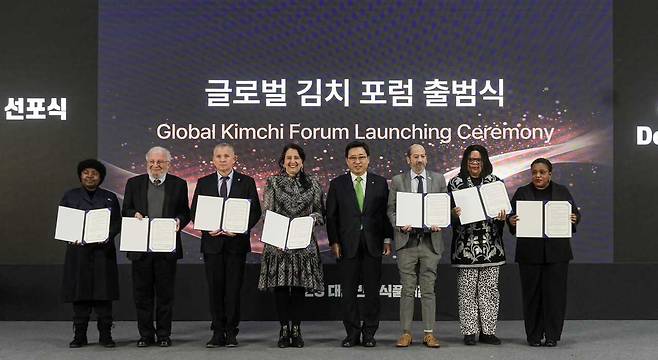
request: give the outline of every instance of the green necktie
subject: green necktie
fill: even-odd
[[[357,201],[360,211],[363,211],[364,199],[364,193],[361,181],[363,180],[360,176],[356,178],[355,192],[356,194]]]

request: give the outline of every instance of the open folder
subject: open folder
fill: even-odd
[[[309,216],[294,218],[292,219],[267,209],[262,232],[261,241],[268,244],[284,250],[291,249],[301,249],[305,248],[310,244],[314,223],[314,219]]]
[[[516,213],[519,218],[516,227],[516,236],[527,238],[543,238],[544,236],[548,238],[569,238],[572,236],[571,211],[571,204],[567,201],[549,201],[544,204],[542,201],[516,201]]]
[[[87,211],[63,206],[59,206],[55,234],[55,239],[70,242],[93,243],[99,243],[108,240],[110,224],[111,212],[109,208],[97,209]]]
[[[122,217],[122,229],[120,239],[120,251],[141,252],[172,252],[176,250],[176,220],[169,218],[158,218],[150,219],[146,217],[142,219],[131,217]]]
[[[220,230],[235,233],[246,233],[248,229],[250,209],[250,199],[230,198],[226,199],[218,197],[199,195],[197,199],[194,223],[194,229],[208,231],[215,231]]]
[[[448,194],[444,193],[425,193],[427,194],[404,192],[396,192],[396,226],[404,226],[409,225],[414,228],[429,228],[432,226],[447,227],[450,223],[450,198]]]
[[[480,221],[486,220],[487,216],[491,218],[496,217],[501,210],[505,210],[506,213],[510,213],[512,209],[510,201],[504,184],[501,180],[476,187],[472,187],[452,192],[456,207],[461,208],[460,223],[464,225]]]

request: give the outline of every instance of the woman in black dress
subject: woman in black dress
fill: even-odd
[[[110,208],[111,214],[109,236],[108,240],[102,243],[87,244],[81,243],[68,243],[65,256],[63,276],[63,297],[65,302],[71,302],[73,306],[73,315],[74,338],[69,347],[78,348],[87,344],[87,328],[92,308],[97,313],[97,325],[99,332],[99,343],[106,347],[115,347],[111,334],[112,320],[112,301],[119,298],[118,276],[114,238],[120,231],[121,225],[120,205],[115,194],[99,187],[105,176],[106,172],[105,165],[94,159],[88,159],[79,163],[77,169],[81,187],[75,188],[66,192],[60,202],[61,206],[84,210]]]

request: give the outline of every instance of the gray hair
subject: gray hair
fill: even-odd
[[[167,159],[167,161],[171,161],[172,157],[170,151],[167,149],[163,147],[159,146],[155,146],[151,148],[150,148],[145,155],[145,159],[148,161],[151,154],[155,152],[161,152],[165,154]]]
[[[225,143],[220,143],[214,146],[213,151],[213,155],[216,149],[225,147],[230,148],[233,153],[235,154],[235,150],[233,145],[223,142]]]

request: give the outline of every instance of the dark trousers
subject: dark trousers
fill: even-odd
[[[214,332],[237,332],[240,319],[240,295],[244,272],[246,256],[246,253],[233,253],[223,252],[216,254],[204,254],[204,258],[209,297],[209,305],[212,319],[211,328]]]
[[[361,234],[359,249],[356,256],[352,258],[343,258],[338,262],[340,267],[343,315],[343,322],[348,336],[356,339],[361,331],[367,337],[373,337],[379,325],[380,302],[379,295],[381,280],[381,265],[382,261],[381,257],[375,257],[371,256],[366,247],[365,240]],[[364,308],[360,311],[357,300],[358,284],[363,284],[363,289],[365,296],[362,304]],[[361,325],[361,313],[363,316],[363,325]]]
[[[540,264],[519,264],[523,299],[524,322],[528,341],[540,341],[544,336],[548,340],[560,341],[563,326],[566,308],[567,275],[568,269],[568,262]]]
[[[73,319],[73,323],[75,327],[86,331],[92,310],[92,309],[96,312],[97,318],[97,326],[100,331],[109,330],[112,324],[112,301],[108,300],[90,300],[86,301],[73,301],[73,310],[74,314]]]
[[[299,325],[301,321],[300,313],[304,302],[305,292],[305,288],[301,287],[279,286],[274,288],[276,307],[279,319],[281,325],[286,325],[291,321],[293,325]]]
[[[160,253],[146,253],[140,259],[132,261],[133,293],[137,313],[138,329],[141,337],[153,338],[156,334],[158,338],[169,337],[171,333],[171,326],[173,314],[175,279],[177,259],[170,254]],[[154,305],[155,309],[155,328],[154,325]]]

